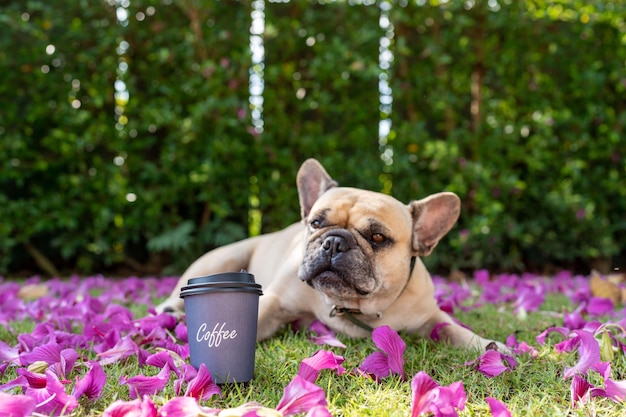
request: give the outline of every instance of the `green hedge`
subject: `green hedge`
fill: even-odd
[[[388,74],[393,94],[392,113],[379,106],[380,16],[380,6],[319,2],[265,3],[265,63],[254,68],[264,74],[263,129],[252,130],[249,96],[251,7],[248,2],[139,0],[129,2],[126,20],[109,1],[33,1],[6,1],[0,8],[0,248],[0,273],[176,273],[203,251],[250,234],[275,230],[299,219],[294,179],[299,164],[308,157],[317,157],[342,184],[390,192],[405,201],[443,190],[458,192],[464,202],[461,220],[428,261],[433,270],[488,268],[500,270],[544,269],[551,266],[587,268],[601,260],[623,259],[626,246],[626,138],[623,133],[626,122],[626,6],[612,1],[383,2],[394,30],[389,46],[395,57]],[[392,131],[379,143],[378,120],[390,116]]]

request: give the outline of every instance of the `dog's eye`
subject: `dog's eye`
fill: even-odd
[[[310,222],[310,228],[314,230],[316,230],[320,228],[321,226],[321,222],[318,220],[314,220]]]
[[[385,236],[379,233],[376,233],[372,235],[371,239],[373,243],[379,244],[383,243],[386,239]]]

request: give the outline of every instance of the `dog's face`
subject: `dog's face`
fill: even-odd
[[[338,187],[318,162],[310,160],[304,163],[298,175],[298,184],[303,220],[308,229],[303,260],[299,270],[299,278],[323,294],[328,304],[348,308],[358,309],[365,314],[374,314],[385,309],[398,297],[408,281],[411,269],[411,257],[427,255],[458,218],[460,204],[457,196],[450,193],[439,194],[406,205],[387,195],[359,189]]]

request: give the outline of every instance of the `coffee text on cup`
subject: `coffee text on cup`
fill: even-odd
[[[213,330],[207,330],[208,328],[207,324],[203,323],[198,329],[196,339],[199,342],[206,341],[209,348],[210,347],[216,347],[220,346],[221,342],[228,339],[235,339],[237,336],[237,330],[225,330],[226,323],[219,323],[215,324]]]

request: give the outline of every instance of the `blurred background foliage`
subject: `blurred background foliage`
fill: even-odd
[[[294,180],[299,164],[308,157],[318,158],[341,184],[388,192],[406,202],[443,190],[455,191],[464,201],[461,220],[426,262],[436,272],[482,268],[502,271],[576,269],[624,267],[626,255],[626,4],[601,0],[541,0],[332,2],[328,1],[256,2],[242,2],[207,0],[57,1],[2,1],[0,12],[0,274],[139,274],[177,273],[204,251],[248,235],[276,230],[300,219]],[[264,62],[253,64],[250,47],[252,20],[261,13],[265,16],[263,36]],[[252,73],[263,74],[262,101],[250,99]],[[381,70],[384,50],[394,53],[390,66]],[[391,128],[380,132],[380,119],[391,120]],[[380,103],[390,87],[393,102]]]

